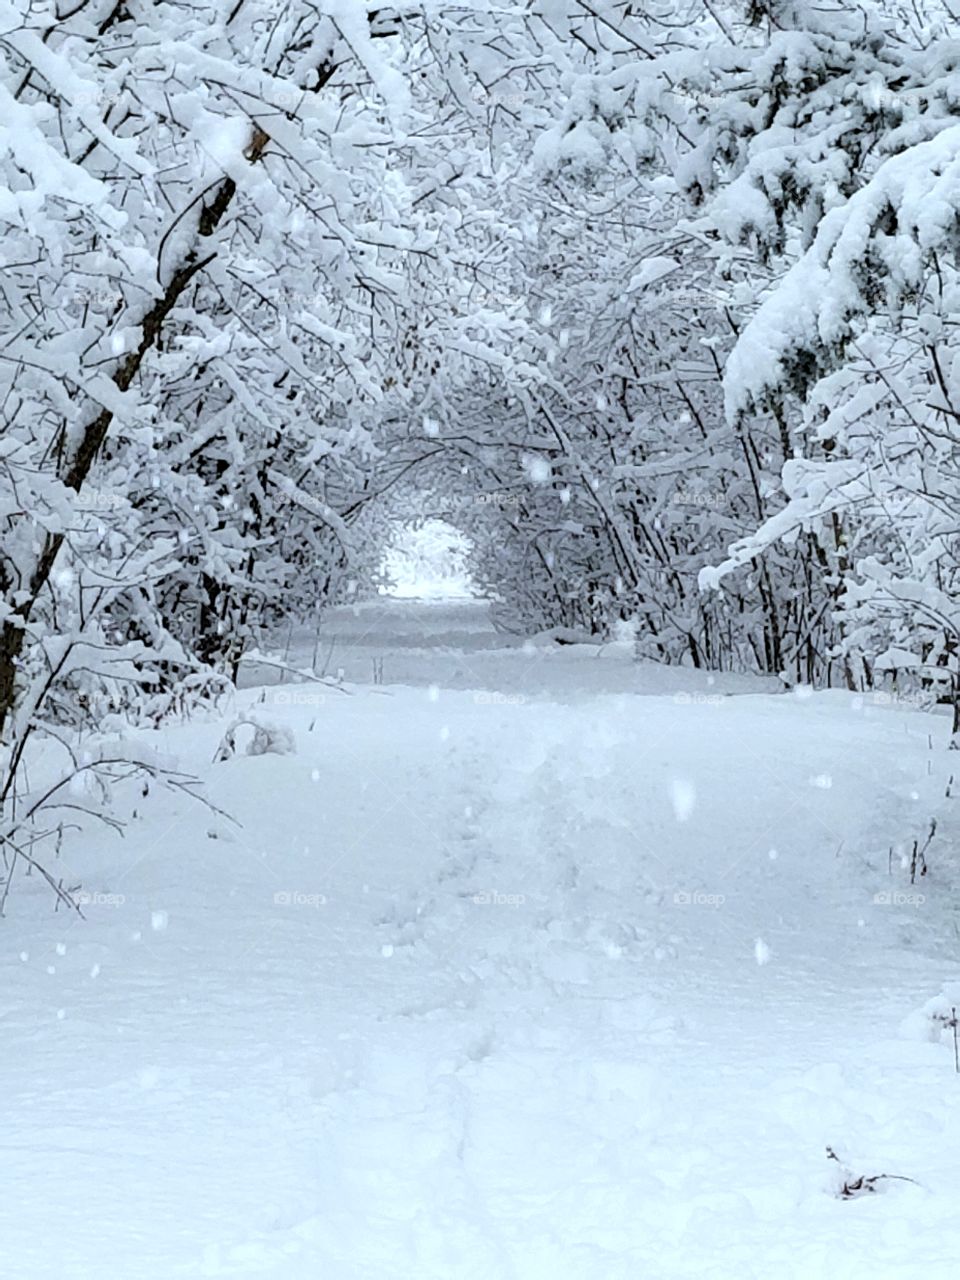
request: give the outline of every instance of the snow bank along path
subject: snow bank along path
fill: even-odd
[[[236,704],[294,732],[295,755],[239,756],[211,766],[223,719],[162,730],[158,744],[207,778],[211,798],[237,818],[240,828],[178,798],[140,806],[125,841],[93,831],[68,849],[64,871],[93,894],[84,923],[53,914],[39,884],[23,880],[0,927],[3,967],[3,1275],[33,1278],[226,1276],[313,1280],[668,1280],[673,1277],[948,1277],[959,1253],[960,1115],[950,1046],[901,1039],[898,1024],[957,970],[949,837],[936,841],[919,903],[897,864],[888,876],[888,844],[924,834],[946,732],[943,720],[849,696],[749,693],[750,682],[631,666],[625,653],[498,651],[475,606],[403,606],[345,617],[340,666],[363,644],[411,682],[342,693],[314,683],[247,689]],[[831,1195],[828,1143],[859,1173],[910,1176],[851,1202]]]

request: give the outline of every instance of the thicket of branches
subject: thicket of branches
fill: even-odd
[[[390,518],[443,513],[474,539],[474,571],[514,631],[566,625],[601,634],[629,619],[643,656],[862,687],[893,678],[957,692],[957,247],[960,198],[960,23],[943,0],[651,0],[552,0],[465,9],[430,0],[370,9],[356,0],[146,4],[133,0],[6,0],[0,7],[3,265],[0,274],[0,743],[6,840],[32,801],[19,772],[32,734],[65,744],[112,713],[146,723],[219,694],[249,646],[369,580]]]

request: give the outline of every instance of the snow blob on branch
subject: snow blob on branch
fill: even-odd
[[[394,124],[400,125],[411,106],[409,89],[401,73],[377,54],[370,28],[370,18],[364,7],[353,0],[326,0],[323,10],[334,22],[341,35],[376,87]]]
[[[933,138],[887,160],[868,183],[842,206],[827,213],[811,246],[746,326],[728,359],[724,380],[727,417],[735,423],[752,406],[762,406],[773,393],[787,389],[803,396],[817,379],[838,365],[859,321],[885,304],[892,310],[921,285],[924,267],[935,250],[956,248],[960,203],[960,125],[952,125]]]

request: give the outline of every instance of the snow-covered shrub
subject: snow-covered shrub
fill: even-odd
[[[253,731],[246,745],[245,754],[251,756],[270,754],[286,755],[294,753],[296,748],[294,735],[288,727],[272,722],[267,722],[247,716],[235,719],[227,729],[214,757],[215,762],[222,762],[231,758],[236,754],[238,746],[238,730],[247,725]]]
[[[956,1073],[960,1074],[960,1022],[957,1017],[960,1006],[960,983],[947,983],[939,995],[929,1000],[918,1010],[908,1015],[901,1025],[901,1033],[905,1038],[925,1040],[940,1043],[948,1038],[952,1046]]]
[[[272,723],[268,724],[261,722],[256,725],[253,737],[246,749],[246,754],[252,756],[268,754],[278,754],[282,755],[294,753],[296,749],[294,735],[288,727]]]
[[[886,1184],[892,1181],[916,1184],[914,1179],[900,1175],[882,1173],[869,1175],[855,1173],[850,1166],[837,1155],[833,1148],[828,1146],[826,1150],[826,1155],[831,1164],[830,1186],[833,1194],[838,1198],[846,1200],[877,1193],[886,1189]]]

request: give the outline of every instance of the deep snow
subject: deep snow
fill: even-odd
[[[64,848],[62,872],[90,894],[84,922],[58,913],[36,880],[20,881],[1,924],[5,1194],[0,1201],[1,1274],[27,1278],[225,1276],[317,1280],[591,1280],[954,1276],[959,1249],[960,1109],[951,1043],[907,1038],[900,1023],[959,974],[950,809],[928,854],[932,873],[915,887],[888,848],[924,835],[948,766],[945,719],[851,695],[759,692],[762,682],[632,665],[627,649],[504,648],[477,603],[380,602],[334,619],[331,671],[368,683],[379,655],[386,685],[294,683],[245,689],[223,716],[159,731],[156,743],[206,779],[209,795],[240,827],[182,798],[129,796],[140,810],[124,841],[93,831]],[[238,709],[293,730],[297,752],[211,762],[226,725]],[[829,1143],[857,1174],[899,1174],[877,1194],[845,1202],[832,1194]],[[300,636],[290,662],[303,664],[313,638]]]

